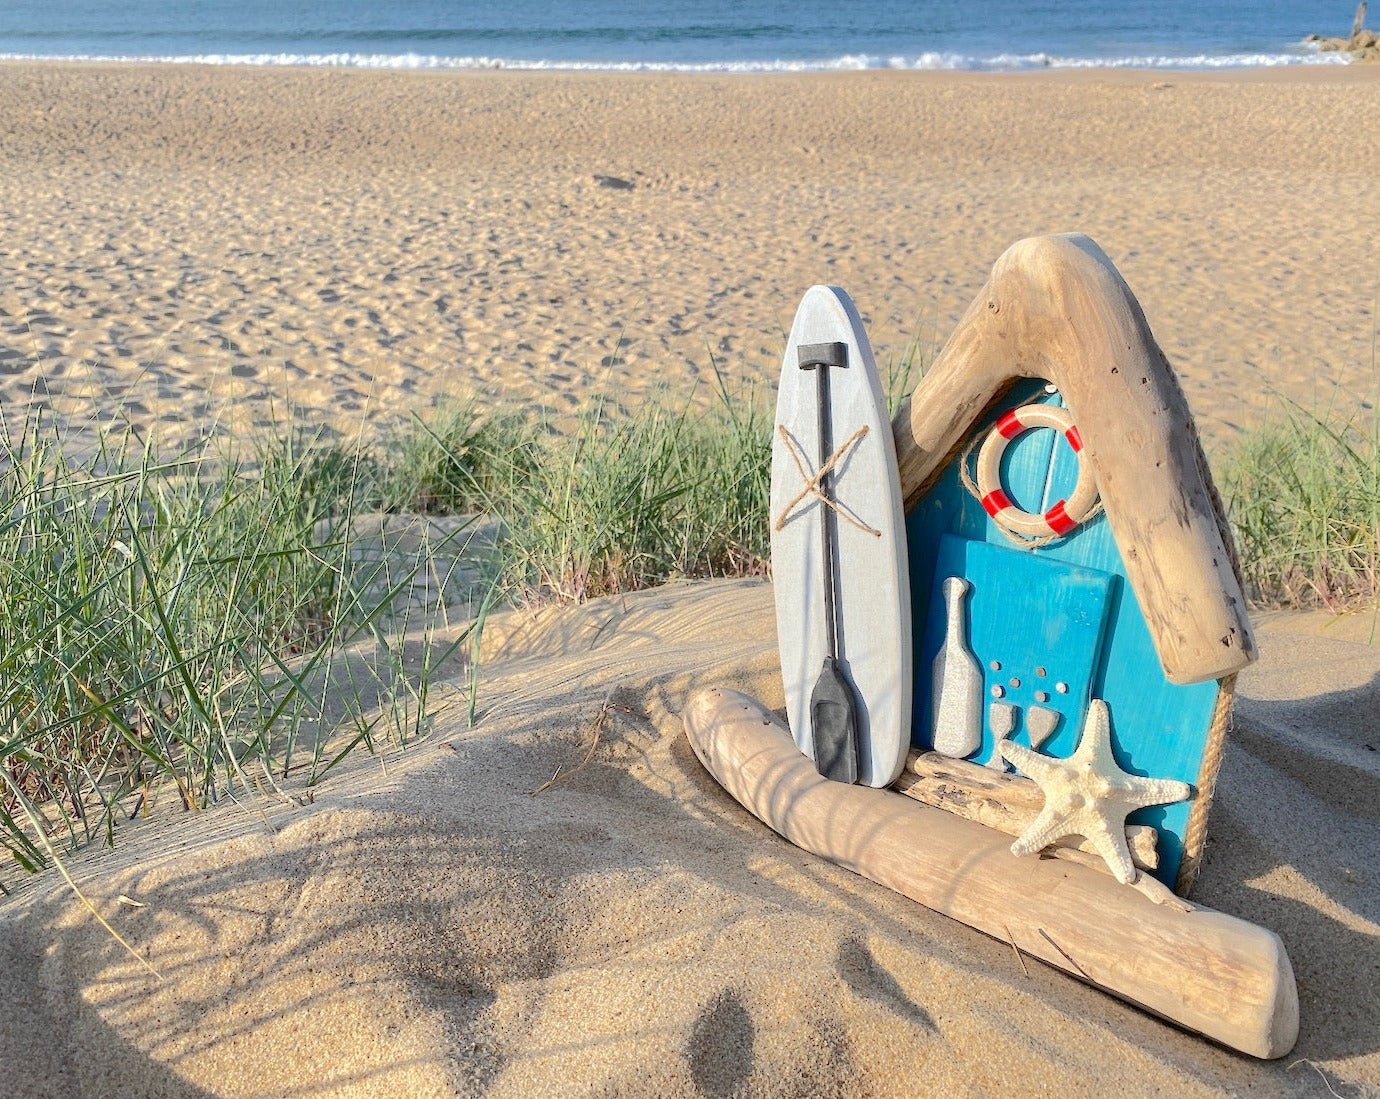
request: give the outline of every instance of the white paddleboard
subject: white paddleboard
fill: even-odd
[[[816,759],[809,705],[828,650],[824,564],[825,504],[814,494],[791,504],[821,466],[818,369],[828,369],[829,443],[832,451],[845,445],[863,426],[867,429],[832,469],[832,494],[840,511],[834,522],[833,569],[838,666],[852,686],[856,701],[858,782],[877,788],[891,784],[903,768],[910,737],[912,686],[912,636],[904,512],[890,420],[871,348],[855,307],[841,287],[815,286],[806,293],[797,312],[784,358],[776,410],[771,481],[772,566],[779,646],[789,724],[798,747]],[[844,365],[807,370],[800,367],[800,348],[844,344]]]

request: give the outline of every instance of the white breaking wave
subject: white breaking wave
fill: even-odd
[[[451,57],[412,53],[394,54],[332,53],[318,54],[263,53],[252,54],[138,55],[47,55],[0,53],[0,61],[65,61],[260,66],[296,66],[342,68],[434,70],[579,71],[698,73],[781,73],[821,71],[908,70],[955,71],[1026,71],[1049,69],[1118,68],[1145,69],[1208,69],[1330,64],[1346,64],[1350,59],[1344,54],[1302,49],[1293,52],[1179,56],[1150,55],[1100,58],[1005,53],[984,57],[936,52],[891,56],[852,54],[824,60],[779,60],[696,62],[534,60],[468,56]]]

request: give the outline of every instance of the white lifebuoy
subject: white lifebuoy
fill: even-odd
[[[1097,501],[1098,489],[1090,463],[1084,460],[1081,437],[1070,415],[1065,409],[1053,405],[1031,404],[1008,411],[999,418],[980,448],[977,464],[977,481],[980,503],[994,521],[1010,532],[1028,538],[1061,537],[1071,532],[1090,515]],[[1001,458],[1009,442],[1024,431],[1038,427],[1050,428],[1062,433],[1078,458],[1079,470],[1077,482],[1073,492],[1066,500],[1059,500],[1043,514],[1033,514],[1016,507],[1001,485]]]

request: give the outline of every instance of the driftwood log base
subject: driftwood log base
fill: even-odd
[[[1014,837],[1020,835],[1038,816],[1043,806],[1043,795],[1035,782],[1021,776],[1001,773],[990,768],[935,753],[911,750],[905,769],[893,788],[911,798]],[[1158,868],[1157,830],[1147,825],[1127,825],[1127,840],[1135,865],[1143,871]],[[1094,854],[1094,863],[1101,863],[1090,844],[1079,837],[1066,837],[1051,848],[1051,853],[1061,857],[1073,851]]]
[[[1060,859],[1017,859],[1009,853],[1010,836],[886,790],[844,785],[821,778],[776,717],[750,696],[711,687],[690,697],[681,716],[694,752],[717,781],[749,811],[792,843],[987,934],[1111,994],[1231,1048],[1261,1058],[1283,1057],[1293,1046],[1298,1032],[1298,998],[1291,965],[1281,940],[1273,932],[1202,907],[1186,912],[1155,904],[1096,869]]]

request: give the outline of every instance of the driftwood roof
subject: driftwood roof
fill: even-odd
[[[1131,290],[1104,252],[1087,236],[1064,235],[1024,239],[1007,250],[928,372],[893,420],[903,492],[908,510],[940,476],[973,428],[1020,379],[1045,379],[1058,386],[1077,421],[1086,459],[1091,460],[1108,520],[1168,679],[1181,684],[1231,675],[1255,659],[1255,647],[1231,538],[1183,393]]]

